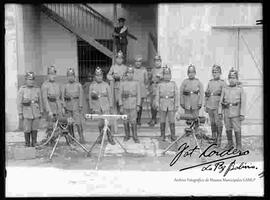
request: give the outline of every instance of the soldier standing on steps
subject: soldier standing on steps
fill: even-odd
[[[188,68],[187,75],[188,73],[188,78],[183,81],[180,88],[180,105],[184,110],[186,114],[192,114],[198,116],[199,114],[199,110],[201,109],[203,101],[203,97],[204,93],[203,86],[199,79],[195,78],[196,72],[195,66],[191,64]]]
[[[155,104],[160,113],[160,124],[161,138],[164,142],[165,140],[165,134],[166,118],[168,115],[168,120],[170,128],[171,136],[171,141],[175,141],[176,140],[175,131],[175,115],[179,107],[179,102],[178,91],[176,83],[173,81],[171,81],[171,72],[170,68],[166,67],[163,70],[163,80],[160,84],[159,82],[156,93],[156,102]]]
[[[158,55],[157,54],[154,58],[155,65],[152,70],[151,73],[151,80],[150,91],[151,113],[152,119],[148,122],[149,126],[153,126],[152,127],[157,123],[157,114],[158,110],[155,107],[154,102],[155,104],[156,93],[157,87],[160,82],[161,82],[163,77],[162,76],[163,72],[162,63],[161,57]]]
[[[135,63],[134,74],[133,79],[138,81],[140,84],[141,100],[140,109],[137,114],[137,125],[141,126],[141,118],[143,106],[144,99],[145,99],[147,95],[147,91],[146,87],[148,84],[148,77],[147,70],[142,65],[142,57],[141,55],[137,55],[135,59]]]
[[[205,111],[208,113],[210,120],[211,125],[212,137],[217,145],[217,147],[220,147],[223,127],[222,119],[218,114],[218,109],[222,90],[226,85],[225,81],[221,79],[220,80],[221,71],[221,67],[217,65],[214,65],[212,69],[212,73],[213,77],[214,78],[209,81],[205,94]]]
[[[221,118],[223,113],[224,115],[224,120],[226,131],[226,132],[228,143],[225,148],[231,149],[233,146],[232,131],[234,130],[236,141],[236,148],[240,150],[242,150],[241,136],[241,123],[245,118],[246,95],[243,89],[238,83],[238,71],[232,68],[229,72],[228,76],[229,82],[229,86],[225,87],[222,91],[221,97],[220,99],[218,112],[221,116]]]
[[[89,113],[90,110],[89,105],[89,88],[92,83],[93,83],[94,79],[93,75],[90,73],[89,72],[88,77],[87,81],[83,84],[82,88],[83,87],[85,103],[85,105],[84,105],[86,113]]]
[[[134,68],[132,67],[128,67],[127,72],[127,79],[120,84],[120,98],[119,103],[121,107],[120,108],[120,113],[122,114],[126,114],[128,117],[127,121],[124,122],[124,126],[125,134],[124,141],[126,141],[130,139],[130,129],[129,125],[131,125],[133,139],[135,143],[139,143],[139,140],[137,134],[137,121],[136,123],[137,117],[137,112],[139,111],[141,103],[140,89],[140,85],[139,82],[133,79],[134,73]]]
[[[66,112],[68,116],[73,118],[76,127],[79,135],[79,139],[80,143],[85,143],[83,132],[82,121],[81,114],[83,106],[83,90],[81,85],[79,82],[75,81],[75,73],[73,68],[69,68],[67,72],[68,83],[65,84],[63,88],[63,92],[64,104]]]
[[[60,85],[55,81],[56,72],[57,72],[55,67],[54,66],[50,66],[47,71],[48,77],[48,79],[42,84],[41,89],[43,99],[44,107],[45,112],[46,110],[48,124],[46,132],[47,134],[47,139],[51,134],[53,130],[53,124],[56,120],[56,118],[63,115],[63,105]]]
[[[98,66],[95,71],[95,82],[92,83],[89,88],[89,103],[90,113],[103,114],[112,114],[113,112],[113,106],[111,90],[108,83],[104,81],[103,80],[103,73],[102,71]],[[99,127],[99,135],[97,143],[101,145],[103,134],[104,134],[102,130],[103,130],[104,126],[104,119],[100,119],[99,122],[98,129]],[[111,131],[107,131],[108,140],[110,144],[115,145],[115,143],[113,139]],[[109,129],[112,130],[111,126],[109,124]]]
[[[27,72],[25,76],[26,82],[26,84],[20,87],[18,97],[18,108],[19,118],[24,121],[23,122],[24,128],[25,146],[28,147],[32,146],[32,147],[36,146],[37,140],[37,136],[39,125],[40,119],[42,115],[43,111],[43,107],[41,93],[40,88],[34,83],[35,77],[34,73],[32,72]],[[30,140],[30,136],[31,138],[31,143]]]
[[[117,52],[121,51],[123,54],[124,59],[126,62],[127,53],[127,49],[128,41],[127,37],[128,33],[128,29],[126,25],[125,27],[125,23],[126,19],[121,17],[121,18],[118,19],[119,25],[119,26],[114,28],[114,32],[113,35],[115,39],[116,49]]]

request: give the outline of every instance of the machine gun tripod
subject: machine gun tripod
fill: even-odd
[[[87,154],[87,156],[89,156],[88,151],[88,149],[83,145],[74,137],[69,133],[70,129],[69,127],[73,125],[73,119],[71,118],[64,117],[60,118],[57,118],[52,132],[49,138],[42,144],[38,146],[36,146],[36,149],[40,149],[49,143],[55,137],[57,137],[52,151],[49,157],[50,161],[51,160],[54,153],[61,137],[65,137],[67,143],[70,147],[70,141],[75,141]]]
[[[103,131],[101,144],[99,153],[97,162],[95,167],[96,171],[98,169],[98,165],[100,161],[102,151],[104,143],[106,133],[108,132],[106,131],[111,131],[109,127],[109,119],[118,119],[127,120],[127,115],[108,115],[90,114],[85,114],[85,118],[88,119],[92,120],[95,119],[104,119],[104,126],[102,130]],[[91,147],[88,153],[89,154],[90,154],[99,139],[99,135]],[[127,153],[127,151],[124,147],[118,140],[117,138],[114,138],[121,148]]]

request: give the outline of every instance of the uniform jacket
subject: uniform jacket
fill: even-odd
[[[92,108],[95,112],[99,112],[101,111],[104,113],[109,113],[110,109],[113,105],[111,90],[108,83],[107,83],[103,81],[100,83],[95,82],[90,85],[89,90],[89,106],[91,110]],[[97,95],[98,97],[97,99],[93,99],[92,96],[93,93]]]
[[[225,81],[221,79],[217,80],[213,79],[211,79],[208,84],[207,88],[205,92],[205,104],[206,108],[211,109],[218,109],[221,95],[222,91],[222,90],[226,85]]]
[[[41,89],[43,99],[44,107],[44,108],[47,112],[51,112],[54,114],[58,114],[62,112],[62,101],[61,88],[59,84],[54,81],[55,82],[49,82],[51,81],[47,80],[42,84]]]
[[[219,114],[221,114],[223,109],[225,115],[228,117],[239,117],[240,115],[245,116],[246,98],[246,96],[242,87],[238,85],[238,86],[233,87],[227,86],[223,88],[219,104],[219,111],[218,109]],[[230,105],[226,108],[223,107],[222,103],[229,104],[227,103],[238,104],[236,105]]]
[[[151,83],[150,92],[152,95],[156,95],[157,86],[159,82],[161,82],[163,75],[163,69],[162,67],[158,68],[156,68],[154,67],[151,72]]]
[[[120,94],[119,104],[121,107],[122,105],[124,109],[136,109],[136,106],[140,106],[141,100],[140,89],[140,85],[138,81],[134,80],[128,81],[130,80],[126,80],[120,83],[120,90],[119,94]]]
[[[191,109],[198,109],[200,105],[201,106],[202,106],[204,93],[203,86],[201,82],[196,78],[192,79],[192,80],[188,78],[182,82],[180,89],[180,104],[183,108],[184,109],[190,110]],[[184,93],[190,93],[189,95],[185,95]],[[197,92],[199,94],[194,94]]]
[[[148,83],[148,77],[146,69],[143,67],[139,67],[141,68],[134,68],[134,74],[133,79],[138,81],[140,84],[141,98],[145,98],[147,95],[147,91],[146,87]]]
[[[119,88],[120,82],[120,81],[115,81],[114,80],[113,76],[114,74],[118,74],[120,76],[120,80],[122,81],[123,80],[125,79],[125,75],[127,70],[127,66],[123,64],[121,65],[120,65],[114,64],[116,65],[112,65],[107,75],[107,79],[110,81],[114,81],[114,85],[114,88],[117,89]]]
[[[82,85],[78,82],[76,81],[72,83],[66,83],[63,87],[63,97],[65,104],[66,109],[70,111],[78,111],[80,106],[81,108],[83,105],[83,92]]]
[[[42,101],[41,92],[40,88],[38,86],[30,87],[24,85],[20,87],[18,97],[17,103],[18,107],[18,112],[19,114],[23,114],[23,117],[26,119],[33,119],[41,117],[41,113],[43,112],[43,105]]]
[[[157,88],[156,95],[156,105],[158,105],[160,110],[163,111],[175,111],[178,109],[179,103],[178,91],[176,83],[173,81],[166,82],[164,81],[160,83],[159,83]]]
[[[128,44],[127,36],[128,34],[128,28],[125,26],[121,27],[115,27],[114,29],[115,33],[118,33],[119,35],[120,36],[115,36],[116,43],[123,44]]]

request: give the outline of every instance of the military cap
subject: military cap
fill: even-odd
[[[67,71],[67,76],[71,75],[75,75],[75,72],[73,68],[69,68]]]
[[[154,58],[154,60],[161,60],[161,56],[160,55],[156,55]]]
[[[234,77],[238,79],[238,71],[233,68],[231,68],[228,75],[228,78],[234,78]]]
[[[125,22],[127,20],[125,18],[121,17],[117,19],[119,20],[117,21],[121,22]]]
[[[221,67],[218,65],[214,64],[212,68],[212,72],[215,71],[217,71],[221,73]]]
[[[116,55],[116,57],[124,58],[123,57],[123,52],[120,50]]]
[[[192,65],[192,64],[188,66],[188,74],[191,70],[192,71],[196,73],[196,69],[194,65]]]
[[[25,79],[28,80],[34,80],[35,79],[35,75],[34,72],[27,72],[25,75]]]
[[[127,72],[128,73],[134,73],[134,68],[130,65],[129,67],[128,65]]]
[[[103,75],[103,72],[101,68],[99,67],[97,67],[95,71],[95,74],[96,76]]]
[[[135,61],[138,62],[142,61],[143,59],[141,55],[137,55],[135,58]]]
[[[49,66],[47,72],[49,74],[56,74],[57,71],[56,70],[55,66]]]
[[[163,70],[163,74],[171,74],[171,69],[166,65]]]

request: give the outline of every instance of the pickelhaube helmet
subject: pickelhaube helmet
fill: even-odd
[[[55,66],[49,66],[47,70],[47,73],[50,74],[56,74],[57,71],[56,70]]]
[[[191,72],[195,72],[196,74],[196,69],[194,65],[190,64],[188,67],[187,73],[188,71],[188,73]]]
[[[166,65],[163,70],[163,74],[165,75],[166,74],[170,75],[171,73],[171,69]]]
[[[228,78],[234,78],[238,79],[238,71],[236,69],[232,68],[231,68],[228,75]]]
[[[161,60],[161,56],[160,55],[156,55],[154,58],[154,60]]]
[[[123,58],[123,52],[121,50],[117,52],[119,53],[116,54],[116,57]]]
[[[34,72],[27,72],[25,75],[25,79],[28,80],[34,80],[35,79],[35,75]]]
[[[130,65],[129,67],[128,65],[127,72],[128,73],[134,73],[134,68]]]
[[[95,71],[95,75],[98,76],[103,75],[103,72],[101,68],[99,67],[97,67]]]
[[[221,67],[218,65],[214,64],[212,68],[212,72],[217,71],[220,73],[221,73]]]
[[[136,63],[137,62],[141,62],[143,59],[141,55],[137,55],[135,58]]]
[[[67,76],[71,75],[75,75],[75,72],[73,68],[69,68],[67,71]]]

